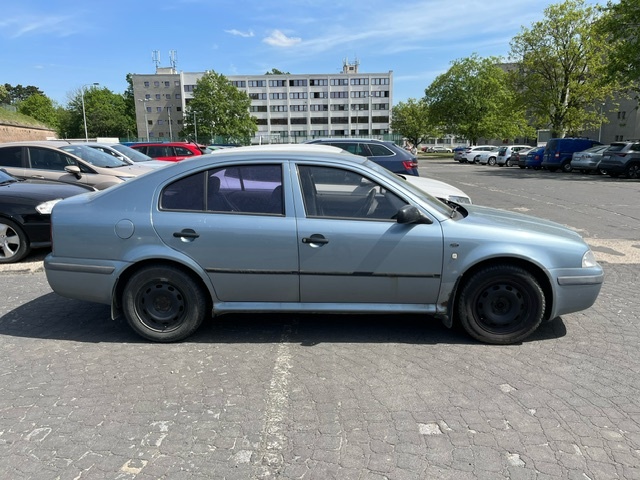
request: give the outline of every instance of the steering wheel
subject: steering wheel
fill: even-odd
[[[367,193],[367,195],[363,205],[358,209],[354,216],[359,217],[366,217],[373,213],[375,209],[375,200],[376,190],[373,186]]]

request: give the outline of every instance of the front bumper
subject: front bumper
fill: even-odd
[[[597,267],[587,268],[565,269],[560,269],[552,272],[554,281],[555,298],[550,318],[554,318],[560,315],[581,311],[590,308],[596,301],[604,281],[604,273],[599,264]]]

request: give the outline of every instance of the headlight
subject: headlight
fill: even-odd
[[[448,196],[448,200],[459,204],[470,204],[472,203],[469,197],[459,196]]]
[[[597,266],[598,264],[595,258],[595,256],[591,250],[589,250],[583,255],[582,260],[582,268],[589,268]]]
[[[45,215],[51,214],[52,209],[54,205],[63,199],[54,199],[56,200],[51,200],[40,204],[35,207],[36,211],[41,214]]]

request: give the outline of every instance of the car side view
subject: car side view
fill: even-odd
[[[370,160],[331,147],[305,144],[241,147],[160,168],[111,189],[61,200],[52,211],[53,249],[43,262],[50,287],[61,296],[110,305],[113,317],[124,315],[131,328],[144,338],[163,343],[189,338],[211,315],[252,312],[362,313],[364,329],[369,315],[384,313],[411,313],[441,320],[446,325],[460,324],[474,339],[498,345],[523,341],[545,320],[589,308],[597,299],[603,280],[603,271],[581,236],[563,225],[517,213],[468,204],[447,205]]]

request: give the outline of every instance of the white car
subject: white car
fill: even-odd
[[[496,160],[496,164],[500,166],[507,166],[518,165],[512,161],[514,153],[531,149],[532,147],[529,145],[511,145],[500,147]]]
[[[473,204],[469,196],[461,190],[447,183],[430,178],[406,175],[399,175],[399,176],[418,188],[434,197],[446,202],[452,202],[460,204]]]
[[[496,147],[492,145],[480,145],[478,146],[469,146],[461,156],[459,162],[462,163],[474,163],[474,160],[477,155],[483,152],[486,152]]]
[[[490,148],[483,151],[478,152],[478,154],[474,157],[473,162],[485,165],[495,165],[498,153],[499,153],[500,147],[494,146]]]
[[[136,150],[124,145],[117,143],[87,142],[74,142],[74,144],[85,145],[94,149],[99,150],[123,161],[131,165],[142,165],[146,167],[155,168],[163,167],[171,164],[165,161],[156,160]]]

